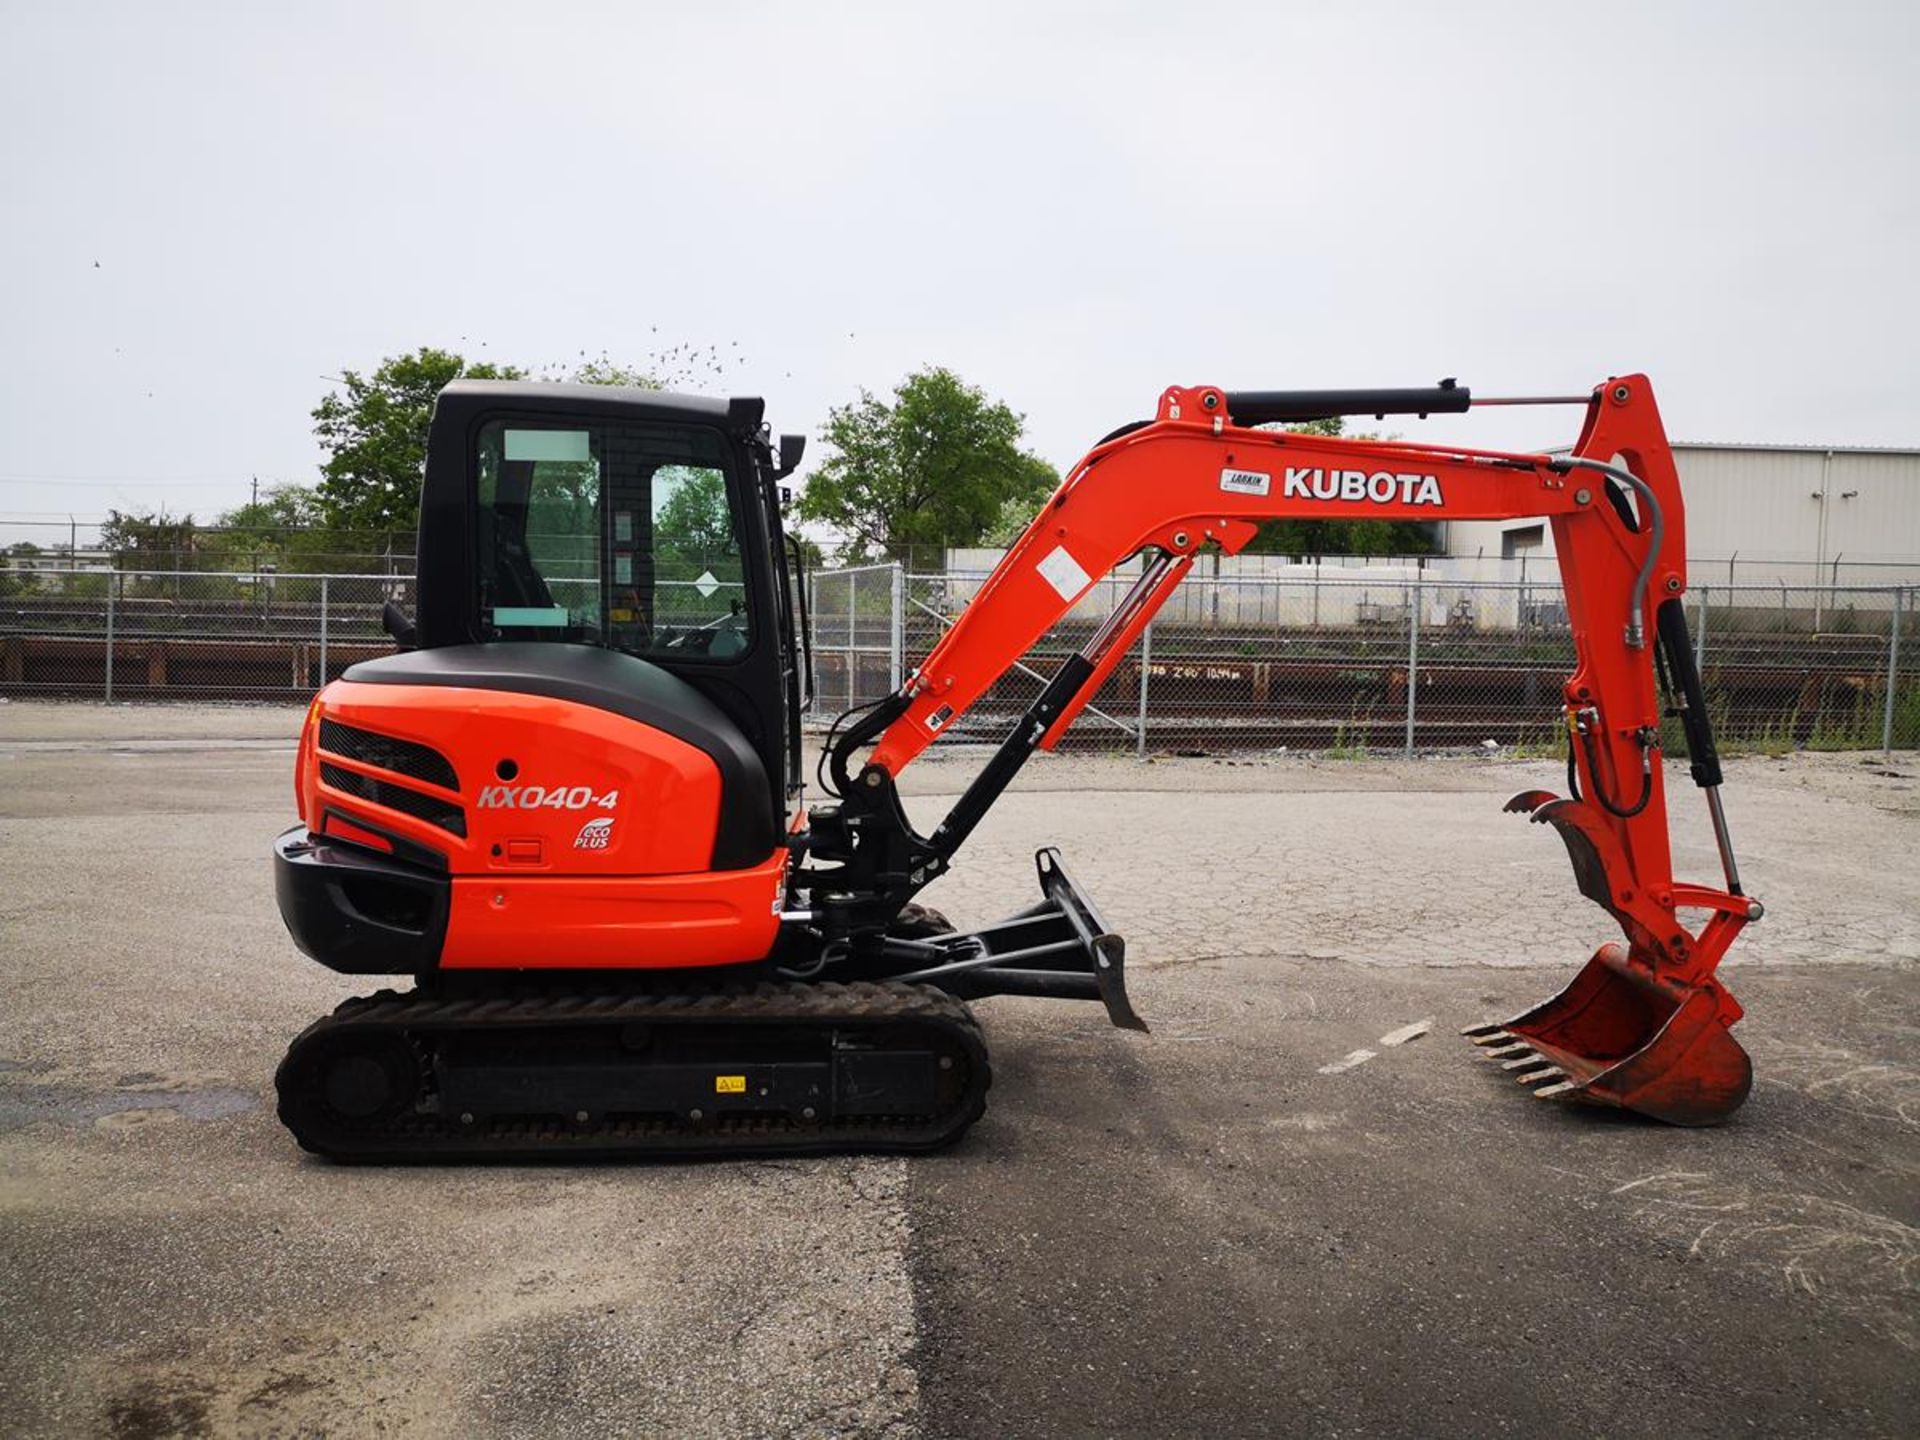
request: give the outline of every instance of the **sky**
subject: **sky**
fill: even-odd
[[[208,519],[265,485],[317,477],[310,413],[338,374],[426,344],[536,367],[600,355],[640,365],[679,345],[714,349],[724,360],[691,389],[765,395],[774,429],[815,433],[830,407],[939,363],[1026,415],[1028,445],[1060,468],[1175,383],[1265,388],[1427,384],[1452,375],[1482,394],[1579,393],[1612,373],[1647,372],[1675,439],[1920,446],[1920,7],[1910,3],[1157,5],[847,4],[49,4],[0,0],[0,538],[65,542],[65,518],[159,507]],[[1392,427],[1411,438],[1535,449],[1572,440],[1576,411],[1488,410]]]

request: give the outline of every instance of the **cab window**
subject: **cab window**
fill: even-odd
[[[489,638],[550,640],[603,645],[650,658],[727,660],[747,652],[754,629],[724,444],[716,433],[689,426],[536,424],[502,420],[482,427],[476,457],[476,534],[481,622]]]

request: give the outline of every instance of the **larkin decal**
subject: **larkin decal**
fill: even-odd
[[[1282,497],[1324,501],[1367,502],[1383,505],[1442,506],[1444,502],[1441,488],[1436,476],[1430,474],[1329,470],[1317,467],[1285,467]]]

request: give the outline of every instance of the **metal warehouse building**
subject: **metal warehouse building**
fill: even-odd
[[[1694,583],[1877,585],[1920,580],[1920,450],[1674,442],[1673,447],[1686,501],[1687,548]],[[1538,520],[1448,522],[1442,540],[1444,554],[1461,559],[1545,559],[1552,555],[1552,533]]]

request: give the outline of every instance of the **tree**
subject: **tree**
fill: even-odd
[[[20,541],[13,544],[0,554],[0,598],[9,598],[27,593],[35,588],[35,579],[32,573],[34,561],[43,554],[42,548],[30,541]],[[20,573],[8,574],[8,570],[17,565]]]
[[[198,552],[217,562],[212,568],[255,570],[268,563],[282,570],[327,568],[334,558],[337,538],[323,523],[319,496],[314,489],[298,484],[271,485],[259,498],[222,513],[212,525],[202,530],[197,538]]]
[[[603,353],[578,364],[563,377],[572,383],[627,387],[654,390],[665,388],[652,370],[616,363]]]
[[[1262,522],[1255,537],[1242,553],[1305,556],[1338,555],[1417,555],[1433,553],[1437,549],[1433,526],[1426,522],[1394,520],[1319,520],[1293,518]],[[1336,416],[1289,426],[1263,426],[1258,428],[1281,429],[1294,434],[1345,437],[1345,418]],[[1362,434],[1346,438],[1379,439],[1375,434]]]
[[[942,367],[913,372],[896,387],[889,402],[863,390],[856,402],[831,410],[821,436],[833,452],[807,481],[797,507],[801,519],[829,523],[847,537],[849,550],[858,557],[904,558],[913,547],[979,544],[1011,504],[1033,510],[1057,482],[1057,474],[1043,461],[1019,447],[1024,418]]]
[[[731,517],[722,470],[701,467],[667,466],[656,472],[654,483],[656,490],[669,485],[673,487],[654,518],[653,527],[657,547],[671,547],[692,558],[731,551],[734,544]]]
[[[365,549],[411,533],[416,527],[432,408],[439,391],[455,378],[514,379],[527,376],[521,367],[469,361],[452,351],[423,347],[410,354],[387,358],[369,376],[343,370],[340,391],[328,395],[312,413],[316,435],[327,452],[317,498],[318,517],[336,534],[339,549]],[[577,383],[661,389],[653,369],[623,365],[602,354],[567,367],[545,366],[539,378]]]
[[[164,510],[139,513],[110,509],[100,528],[100,547],[114,557],[115,568],[124,569],[175,569],[186,568],[195,549],[198,527],[191,513],[181,517],[169,516]]]
[[[413,353],[386,359],[367,377],[349,369],[341,374],[342,391],[328,394],[312,413],[316,436],[329,456],[322,466],[318,505],[325,522],[333,530],[404,534],[416,529],[432,405],[441,388],[456,378],[511,379],[523,374],[517,367],[470,362],[452,352],[424,346]]]

